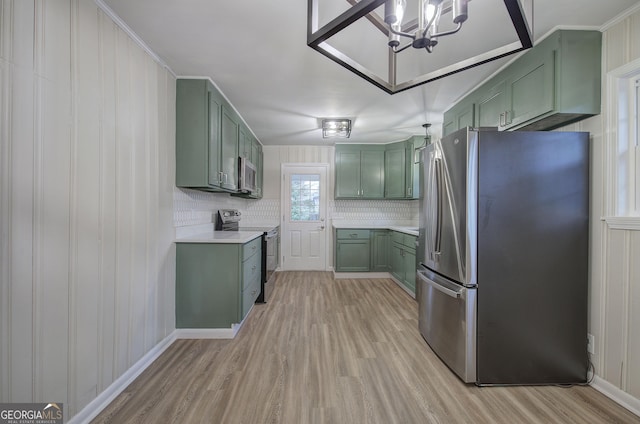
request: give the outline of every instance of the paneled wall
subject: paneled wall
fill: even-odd
[[[64,402],[66,418],[73,416],[174,330],[174,278],[173,219],[175,78],[140,47],[90,0],[0,0],[0,311],[0,402]]]
[[[640,256],[640,231],[610,229],[606,224],[602,223],[602,234],[593,245],[594,255],[600,248],[603,260],[598,269],[594,269],[593,280],[602,279],[600,295],[593,294],[599,302],[595,309],[593,330],[601,335],[597,345],[599,352],[596,359],[599,366],[598,375],[636,398],[640,400],[640,267],[638,263]],[[603,41],[604,46],[603,73],[611,71],[625,64],[640,58],[640,8],[636,7],[635,12],[605,31]],[[603,217],[612,212],[605,209],[606,197],[602,192],[602,205]],[[610,190],[608,178],[604,178],[603,190]],[[604,133],[603,137],[607,143],[613,142]],[[607,168],[603,166],[603,173],[606,177]],[[611,147],[605,143],[605,148],[610,151]],[[603,99],[607,98],[608,93],[604,92]],[[605,109],[603,119],[607,117]],[[603,151],[602,158],[606,157]]]
[[[616,128],[606,128],[607,117],[606,86],[603,81],[603,114],[566,127],[561,130],[590,131],[592,139],[592,167],[591,178],[592,184],[590,236],[591,240],[590,303],[589,332],[595,336],[595,353],[592,357],[597,377],[596,386],[627,402],[636,412],[640,412],[640,266],[638,260],[640,256],[640,231],[630,229],[613,229],[602,219],[612,213],[607,206],[608,191],[614,189],[608,174],[608,152],[612,150],[610,133],[615,133]],[[603,34],[603,78],[610,71],[640,58],[640,8],[636,7],[634,12],[607,28]],[[610,388],[621,390],[623,395]]]

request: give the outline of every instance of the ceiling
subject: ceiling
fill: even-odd
[[[350,139],[333,139],[339,142],[362,143],[384,143],[401,140],[416,134],[425,134],[421,125],[429,121],[434,127],[433,134],[438,134],[443,112],[463,95],[512,59],[508,57],[396,94],[390,95],[338,65],[306,45],[307,27],[307,0],[287,0],[250,2],[246,0],[224,1],[202,0],[101,0],[110,8],[162,59],[177,76],[209,76],[234,106],[263,145],[326,145],[334,142],[322,139],[319,120],[324,117],[351,117],[354,121]],[[598,28],[638,2],[634,0],[526,0],[528,10],[533,9],[533,43],[556,27],[581,27]],[[489,21],[487,2],[493,0],[474,0],[469,2],[469,20],[464,26],[479,28],[480,34],[460,33],[446,37],[450,47],[446,47],[444,39],[434,52],[446,56],[457,50],[455,45],[464,46],[473,42],[487,43],[496,38],[497,27]],[[358,50],[368,53],[373,47],[366,46]]]

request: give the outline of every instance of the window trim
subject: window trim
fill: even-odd
[[[640,166],[640,135],[639,110],[640,105],[638,82],[640,78],[640,58],[609,72],[606,77],[607,89],[607,111],[604,130],[607,143],[606,194],[605,216],[603,219],[611,229],[640,230]]]

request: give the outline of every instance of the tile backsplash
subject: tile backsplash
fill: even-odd
[[[419,211],[419,202],[416,200],[333,200],[329,202],[333,221],[342,220],[352,222],[369,222],[379,224],[411,225],[412,226],[417,224]]]
[[[245,211],[248,200],[231,196],[225,193],[212,193],[189,189],[178,188],[174,188],[174,226],[178,227],[211,223],[213,222],[213,214],[220,209],[237,209]]]
[[[213,215],[217,210],[231,208],[240,210],[242,214],[242,224],[246,226],[255,225],[276,224],[280,223],[280,199],[270,199],[250,200],[231,196],[225,193],[211,193],[188,189],[174,188],[174,227],[180,227],[207,224],[213,222]],[[328,204],[328,217],[334,221],[341,220],[352,222],[374,222],[378,224],[417,225],[418,217],[418,201],[413,200],[330,200]]]

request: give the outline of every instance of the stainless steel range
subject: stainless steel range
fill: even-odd
[[[217,214],[215,227],[215,231],[258,231],[263,233],[262,238],[262,260],[261,283],[261,292],[255,303],[266,303],[272,292],[275,284],[275,272],[279,265],[280,239],[280,226],[240,227],[241,214],[240,211],[233,209],[220,209]]]

